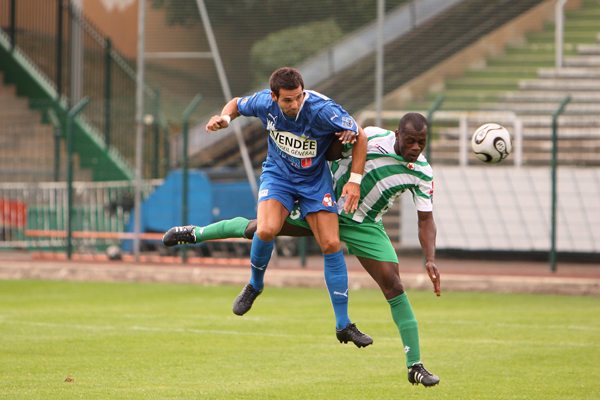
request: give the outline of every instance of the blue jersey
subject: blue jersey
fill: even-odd
[[[325,173],[327,165],[325,157],[325,152],[331,143],[336,137],[334,133],[346,130],[352,130],[357,132],[357,125],[351,116],[332,100],[317,92],[305,89],[303,103],[296,117],[290,117],[284,114],[277,103],[272,100],[270,90],[265,90],[248,97],[241,97],[237,103],[238,111],[241,115],[258,117],[269,132],[268,153],[265,167],[275,167],[289,178]]]

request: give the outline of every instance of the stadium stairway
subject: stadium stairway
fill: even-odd
[[[31,135],[31,130],[24,120],[30,119],[34,125],[47,121],[43,115],[52,106],[55,111],[64,136],[68,108],[65,100],[56,101],[57,94],[53,84],[18,46],[12,49],[6,33],[0,30],[0,70],[2,77],[0,84],[11,85],[13,89],[7,89],[6,93],[19,96],[8,102],[11,108],[16,107],[20,110],[13,114],[7,111],[0,118],[1,124],[17,130],[13,134],[3,133],[2,141],[16,140],[26,140],[21,146],[28,149],[30,156],[23,159],[29,160],[29,166],[19,167],[22,172],[30,171],[22,175],[13,175],[24,179],[47,180],[48,172],[54,169],[46,167],[43,160],[54,159],[54,147],[42,141],[53,141],[52,128],[45,129],[38,125],[37,135]],[[81,179],[98,181],[131,180],[134,176],[133,169],[115,148],[107,146],[95,127],[80,114],[73,119],[74,155],[79,161],[79,165],[90,172],[75,172],[74,179]],[[11,175],[17,164],[9,164],[10,168],[2,169],[8,173],[1,176]],[[46,136],[43,132],[49,134],[38,144],[31,142],[34,138]],[[19,133],[18,129],[22,122],[24,130]],[[35,156],[31,156],[34,146],[37,150]],[[29,107],[31,115],[25,111]],[[61,158],[65,159],[64,153]]]
[[[600,73],[600,1],[585,0],[581,9],[565,11],[564,50],[564,68],[555,68],[554,22],[548,22],[543,32],[526,34],[526,44],[506,46],[504,55],[488,58],[483,66],[467,70],[462,78],[448,79],[442,92],[430,93],[423,102],[412,102],[406,108],[427,110],[439,95],[443,92],[445,99],[440,110],[453,111],[513,111],[523,123],[523,165],[548,165],[551,159],[552,116],[568,94],[572,99],[558,119],[558,163],[574,165],[600,165]],[[437,163],[457,163],[458,127],[439,125],[432,130],[438,139],[432,142],[432,158]]]
[[[55,181],[55,140],[53,127],[49,124],[42,123],[42,111],[29,109],[28,99],[16,96],[16,85],[1,84],[4,75],[0,72],[0,182],[36,182]],[[92,181],[92,170],[80,168],[77,155],[74,159],[74,180]],[[63,140],[59,150],[59,180],[66,180],[66,152]]]

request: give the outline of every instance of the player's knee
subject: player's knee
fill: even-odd
[[[256,234],[260,240],[265,241],[270,241],[274,240],[275,237],[278,232],[274,229],[270,227],[261,227],[256,229]]]
[[[382,282],[380,286],[385,297],[389,300],[401,295],[405,292],[402,284],[398,276],[391,279],[387,279]]]
[[[332,239],[324,240],[320,243],[322,252],[325,254],[328,254],[335,253],[341,250],[341,244],[339,240],[340,239],[333,238]]]

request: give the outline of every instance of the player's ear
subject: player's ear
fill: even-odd
[[[277,102],[277,97],[273,91],[271,91],[271,97],[274,102]]]

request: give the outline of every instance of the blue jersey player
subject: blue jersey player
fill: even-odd
[[[314,91],[306,90],[300,73],[292,68],[281,68],[274,72],[270,79],[270,90],[265,90],[248,97],[234,98],[226,104],[220,115],[213,116],[206,126],[207,132],[227,128],[232,120],[240,116],[257,117],[262,121],[269,134],[267,159],[263,164],[260,187],[258,195],[257,229],[253,239],[251,251],[252,278],[234,302],[233,310],[235,314],[242,315],[249,311],[255,299],[263,290],[263,277],[272,253],[274,240],[297,201],[303,218],[308,222],[324,255],[324,265],[325,279],[336,317],[336,337],[342,342],[352,341],[358,348],[372,344],[372,338],[358,330],[348,317],[348,276],[340,242],[336,199],[333,191],[331,174],[325,158],[325,152],[333,140],[337,140],[336,132],[345,132],[343,140],[353,143],[352,177],[344,187],[341,196],[346,198],[345,209],[348,214],[356,210],[360,196],[360,184],[366,158],[366,135],[345,110],[330,99]],[[189,232],[180,232],[184,235],[195,232],[192,227]]]

